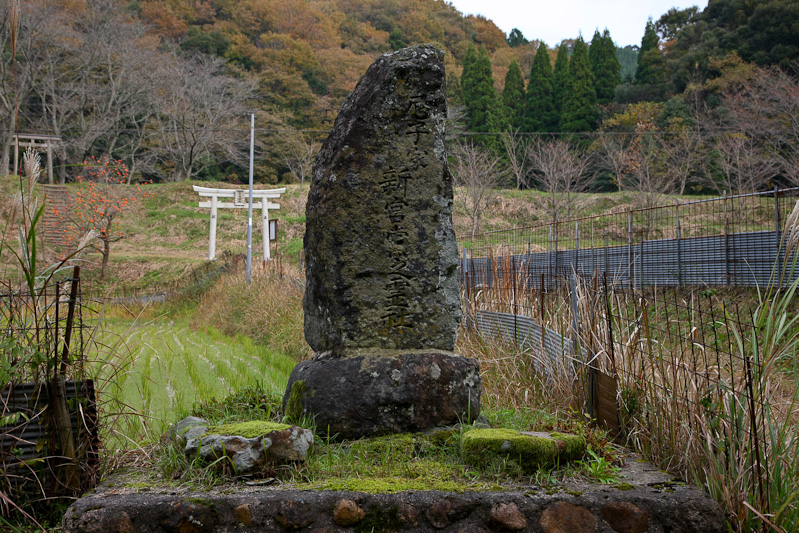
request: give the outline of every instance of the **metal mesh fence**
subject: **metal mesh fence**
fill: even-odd
[[[635,209],[561,221],[556,212],[550,222],[533,226],[496,231],[459,239],[461,250],[460,273],[468,272],[474,285],[490,284],[507,275],[513,261],[515,270],[523,272],[526,283],[537,283],[543,273],[546,286],[553,286],[557,280],[574,272],[587,277],[594,272],[607,272],[613,284],[642,287],[646,285],[667,286],[703,285],[718,286],[765,286],[790,283],[793,279],[781,277],[775,266],[784,262],[784,251],[781,246],[785,235],[784,223],[799,198],[799,187],[745,195],[732,196],[647,208]]]
[[[799,314],[799,298],[792,297],[798,283],[795,248],[786,254],[786,240],[794,229],[785,225],[797,199],[797,188],[621,212],[486,234],[463,240],[460,273],[468,322],[483,334],[520,346],[545,378],[557,363],[571,362],[576,398],[593,418],[666,469],[686,477],[704,468],[719,468],[745,486],[760,509],[769,509],[772,466],[782,458],[775,456],[774,425],[793,421],[795,393],[793,376],[774,370],[791,364],[797,357],[797,324],[789,321]],[[780,323],[791,325],[777,338]]]

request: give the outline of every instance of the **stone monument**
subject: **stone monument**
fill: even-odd
[[[297,364],[290,377],[283,404],[287,414],[314,416],[317,427],[343,438],[412,431],[473,420],[479,415],[481,384],[478,362],[453,354],[461,312],[460,293],[456,273],[458,255],[452,220],[453,190],[444,143],[446,108],[443,52],[430,46],[415,46],[381,56],[375,61],[342,106],[333,129],[315,161],[306,213],[305,255],[306,287],[304,302],[306,340],[315,352],[314,359]]]

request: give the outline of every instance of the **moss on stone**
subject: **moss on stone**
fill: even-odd
[[[550,437],[526,435],[511,429],[496,428],[494,429],[477,429],[467,432],[462,438],[462,459],[467,463],[482,468],[495,462],[496,458],[503,458],[516,463],[527,473],[532,473],[539,468],[582,456],[585,449],[585,439],[581,437],[553,432]]]
[[[353,451],[360,451],[369,455],[386,456],[396,456],[397,460],[405,460],[415,455],[417,448],[423,444],[424,437],[420,435],[407,434],[400,434],[360,440],[352,444]]]
[[[289,398],[286,407],[286,415],[290,420],[298,421],[302,416],[304,411],[303,404],[303,397],[307,390],[307,386],[304,380],[298,380],[293,383],[289,394]]]
[[[635,488],[635,486],[629,483],[620,483],[615,485],[614,484],[614,488],[625,491],[627,490],[631,490]]]
[[[433,475],[413,479],[397,477],[387,477],[332,479],[323,482],[314,486],[314,488],[325,490],[341,490],[374,494],[395,493],[409,491],[429,491],[464,492],[464,483],[452,481],[443,481]]]
[[[577,459],[584,456],[587,444],[585,437],[576,435],[557,432],[553,432],[549,435],[558,442],[559,448],[558,461],[565,461]]]
[[[247,422],[225,424],[211,427],[206,431],[205,435],[228,435],[241,436],[247,438],[254,438],[266,435],[274,431],[281,431],[292,427],[291,425],[265,421],[249,421]]]

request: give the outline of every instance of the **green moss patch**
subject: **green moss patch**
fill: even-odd
[[[480,468],[496,464],[498,459],[520,467],[524,473],[532,474],[541,467],[558,464],[581,457],[585,453],[586,442],[584,437],[560,433],[523,433],[510,429],[498,428],[496,429],[476,429],[468,432],[463,436],[461,452],[463,461]]]
[[[293,383],[289,394],[289,398],[286,407],[286,416],[292,420],[298,420],[302,417],[304,409],[303,406],[303,397],[306,391],[307,387],[304,380],[298,380]]]
[[[206,431],[205,435],[230,435],[241,436],[247,438],[254,438],[262,436],[274,431],[280,431],[291,428],[291,425],[264,421],[250,421],[246,422],[225,424],[211,427]]]
[[[432,490],[454,492],[462,492],[465,487],[463,482],[443,480],[435,476],[426,476],[413,479],[401,477],[379,477],[366,479],[362,478],[346,478],[332,479],[313,485],[313,488],[324,490],[340,490],[369,493],[370,494],[395,493],[409,491],[427,491]]]

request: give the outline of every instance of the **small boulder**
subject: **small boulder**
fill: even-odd
[[[496,459],[508,459],[516,461],[525,473],[532,473],[542,466],[562,463],[582,457],[585,453],[586,443],[584,437],[560,433],[530,432],[520,432],[510,429],[499,428],[495,429],[474,429],[464,434],[462,442],[462,459],[468,464],[481,467]]]
[[[229,459],[236,473],[240,475],[256,472],[268,462],[303,461],[307,458],[307,453],[313,442],[313,433],[306,429],[291,425],[260,421],[252,421],[235,424],[228,424],[207,428],[202,435],[188,439],[184,450],[187,456],[191,458],[198,456],[206,461],[211,462],[225,456]]]
[[[190,458],[198,456],[206,462],[212,462],[226,456],[230,461],[236,474],[240,475],[254,472],[261,469],[265,463],[264,448],[268,448],[272,444],[269,439],[262,437],[250,438],[234,435],[226,435],[213,434],[189,440],[185,448],[186,455]]]
[[[188,440],[199,437],[205,434],[209,426],[208,421],[199,417],[189,416],[177,423],[170,431],[170,435],[184,445]]]

